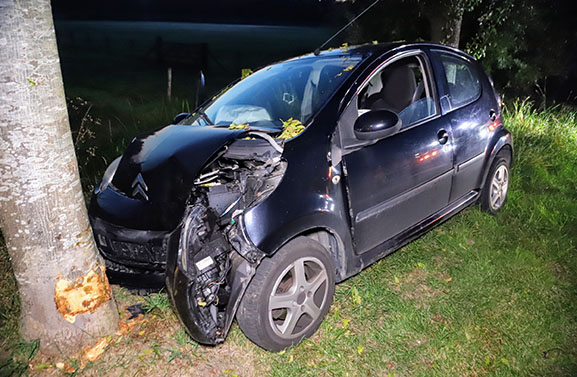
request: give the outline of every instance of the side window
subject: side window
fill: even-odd
[[[444,69],[448,87],[449,100],[452,108],[460,107],[473,101],[479,97],[481,89],[479,79],[475,71],[469,62],[456,56],[440,53],[439,55]]]
[[[359,93],[358,100],[359,115],[367,111],[384,109],[397,113],[402,122],[404,128],[436,114],[436,107],[430,80],[422,57],[417,55],[400,59],[389,64],[373,76]]]

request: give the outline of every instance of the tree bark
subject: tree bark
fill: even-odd
[[[465,7],[451,3],[439,3],[441,4],[429,5],[426,10],[427,15],[430,25],[430,33],[431,41],[437,43],[441,43],[455,48],[459,48],[462,21]]]
[[[462,6],[453,9],[449,15],[447,23],[445,25],[444,32],[445,44],[455,48],[459,48],[461,29],[462,22],[464,11]]]
[[[21,334],[26,340],[40,339],[41,351],[50,354],[70,354],[106,335],[111,334],[117,327],[118,315],[104,271],[104,264],[96,249],[86,212],[70,130],[50,4],[50,0],[0,0],[0,223],[10,254],[21,300]]]

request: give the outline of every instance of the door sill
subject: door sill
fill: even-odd
[[[477,190],[473,190],[451,203],[447,206],[434,214],[379,245],[359,255],[362,266],[367,266],[390,254],[399,249],[408,243],[419,237],[431,229],[441,224],[462,210],[475,202],[480,194]]]

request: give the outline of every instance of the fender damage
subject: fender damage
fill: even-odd
[[[286,162],[281,159],[282,149],[270,136],[260,133],[249,133],[247,138],[236,140],[221,150],[218,158],[204,168],[196,180],[181,223],[171,239],[168,249],[166,275],[166,288],[177,314],[193,339],[200,343],[214,345],[223,341],[229,330],[242,297],[264,255],[246,236],[243,220],[244,211],[260,203],[276,188],[286,169]]]

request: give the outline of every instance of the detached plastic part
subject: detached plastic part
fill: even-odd
[[[258,256],[253,263],[241,257],[227,241],[223,233],[214,227],[214,217],[206,206],[198,202],[188,209],[182,229],[178,247],[173,247],[169,250],[167,264],[166,287],[177,314],[193,339],[201,344],[214,345],[223,342],[229,330],[242,297],[264,254],[251,245],[244,244],[245,240],[239,239],[244,250],[251,249],[251,255]],[[233,227],[240,227],[239,222]]]

